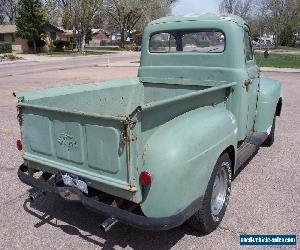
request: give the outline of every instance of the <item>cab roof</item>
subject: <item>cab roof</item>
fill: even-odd
[[[210,22],[219,21],[224,21],[233,22],[239,25],[239,26],[243,26],[247,23],[240,17],[235,15],[227,14],[221,14],[205,13],[207,14],[195,15],[175,16],[170,16],[164,17],[153,21],[148,25],[156,25],[166,23],[182,22],[193,21],[212,21]]]

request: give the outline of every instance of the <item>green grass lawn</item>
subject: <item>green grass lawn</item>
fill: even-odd
[[[110,51],[102,51],[90,50],[86,50],[84,54],[78,52],[74,52],[70,50],[66,50],[64,51],[51,51],[47,53],[41,53],[41,55],[44,55],[56,57],[70,57],[81,56],[86,55],[84,56],[91,55],[100,55],[113,54],[116,52]]]
[[[91,50],[87,50],[85,53],[85,55],[101,55],[110,54],[114,54],[117,52],[113,51],[103,51]]]
[[[258,66],[265,67],[287,68],[295,68],[300,69],[300,55],[296,55],[276,54],[272,54],[271,52],[269,58],[265,59],[263,53],[256,52],[255,55],[256,62]]]

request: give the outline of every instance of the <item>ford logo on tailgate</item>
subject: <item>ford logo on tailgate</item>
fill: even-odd
[[[77,144],[76,140],[73,139],[73,136],[63,133],[60,133],[58,139],[58,143],[61,145],[66,147],[68,151],[69,151],[74,148],[75,148]]]

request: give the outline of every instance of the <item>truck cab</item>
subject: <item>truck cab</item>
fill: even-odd
[[[93,84],[70,86],[17,94],[21,137],[17,144],[19,149],[23,151],[24,164],[18,170],[19,179],[29,185],[37,188],[37,192],[31,196],[32,200],[48,192],[56,193],[66,200],[74,200],[109,217],[101,226],[103,230],[107,230],[118,221],[143,229],[154,230],[166,230],[180,225],[186,221],[197,230],[210,233],[220,224],[228,204],[233,176],[261,145],[271,146],[274,140],[276,116],[280,115],[282,103],[282,90],[279,81],[260,77],[260,70],[256,64],[249,26],[239,17],[232,15],[205,14],[200,16],[166,17],[150,22],[144,32],[140,66],[136,78]]]
[[[256,131],[262,132],[266,129],[261,127],[260,121],[256,121],[256,130],[255,127],[255,120],[257,112],[257,103],[261,84],[261,90],[265,92],[265,88],[276,88],[278,92],[276,97],[272,96],[274,102],[278,101],[278,95],[281,95],[279,83],[274,81],[272,87],[269,79],[260,78],[260,68],[256,65],[250,29],[244,20],[237,16],[229,15],[218,15],[206,14],[199,16],[188,16],[180,18],[176,17],[167,17],[152,22],[146,29],[142,49],[141,66],[139,70],[139,78],[144,82],[159,82],[172,84],[176,83],[181,85],[204,82],[235,82],[239,83],[232,89],[232,97],[229,109],[234,115],[237,121],[238,127],[238,141],[243,141],[249,133]],[[165,40],[169,35],[170,37],[165,47],[151,51],[157,40]],[[178,49],[171,45],[177,41],[173,36],[181,32],[181,39],[185,46]],[[271,125],[274,114],[274,110],[268,115],[266,124]],[[166,37],[158,39],[159,35]],[[205,47],[205,42],[211,44]],[[203,41],[201,36],[208,40]],[[273,103],[273,109],[277,106]],[[201,42],[200,47],[196,47]]]

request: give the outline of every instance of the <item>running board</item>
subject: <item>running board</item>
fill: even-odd
[[[236,170],[240,168],[252,155],[256,152],[266,139],[267,139],[268,135],[267,133],[262,133],[254,132],[256,133],[252,133],[251,136],[247,137],[238,149],[237,152],[237,165]]]

